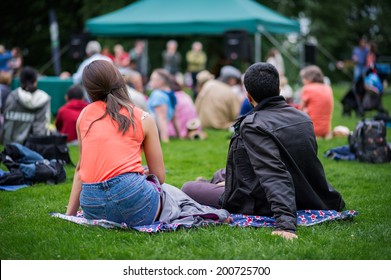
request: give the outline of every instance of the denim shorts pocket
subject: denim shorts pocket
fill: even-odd
[[[106,208],[106,202],[105,198],[100,198],[95,195],[91,195],[91,193],[87,192],[83,193],[83,190],[80,196],[80,205],[83,210],[84,216],[85,218],[90,219],[107,219]]]
[[[146,217],[151,215],[150,211],[152,207],[150,202],[150,198],[146,195],[145,186],[141,185],[143,186],[139,186],[135,189],[136,186],[127,186],[128,192],[121,193],[124,195],[112,201],[117,205],[117,208],[126,221],[127,225],[138,225],[144,221]]]

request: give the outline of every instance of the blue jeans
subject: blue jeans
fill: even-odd
[[[85,218],[90,219],[104,219],[119,223],[125,223],[129,226],[147,225],[152,224],[157,213],[160,199],[160,195],[158,190],[158,186],[153,182],[149,181],[146,176],[138,173],[125,173],[105,181],[97,183],[83,183],[80,198],[80,205],[83,210]]]
[[[366,66],[355,65],[354,68],[354,82],[358,81],[358,80],[361,76],[365,75],[365,74],[367,70]]]
[[[10,143],[15,146],[18,150],[20,154],[20,159],[17,160],[18,163],[23,163],[25,164],[34,163],[37,161],[41,161],[45,159],[38,153],[30,149],[25,146],[15,142]]]

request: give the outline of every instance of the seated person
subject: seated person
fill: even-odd
[[[84,100],[84,94],[81,86],[77,85],[73,85],[75,86],[70,87],[67,92],[65,97],[66,101],[66,104],[59,108],[55,121],[55,125],[58,131],[63,134],[67,134],[67,142],[71,142],[76,141],[77,143],[76,122],[80,113],[89,103]]]
[[[177,102],[175,109],[175,118],[177,127],[179,131],[179,136],[172,121],[170,122],[168,127],[169,131],[169,137],[175,137],[184,138],[188,137],[188,128],[187,126],[188,122],[193,120],[198,119],[198,117],[194,103],[191,97],[187,93],[183,91],[181,87],[175,79],[171,80],[171,85],[175,95]],[[198,131],[201,131],[201,126],[199,126]]]
[[[173,78],[167,70],[163,69],[155,69],[151,75],[150,82],[150,86],[152,90],[149,98],[147,102],[149,110],[155,118],[158,128],[161,142],[169,142],[168,124],[171,120],[175,126],[176,134],[177,136],[179,132],[176,124],[175,115],[175,110],[177,101],[174,92],[171,87],[171,82]]]
[[[290,104],[293,102],[293,90],[291,86],[289,85],[288,80],[285,76],[280,76],[280,95],[284,97],[286,101]]]
[[[297,238],[296,232],[297,210],[311,209],[334,210],[341,211],[345,204],[340,194],[327,182],[322,165],[317,156],[317,145],[312,123],[308,115],[287,104],[283,96],[280,96],[279,81],[279,75],[275,67],[267,63],[256,63],[249,67],[245,74],[244,81],[248,99],[254,108],[252,113],[242,117],[234,124],[235,132],[230,144],[226,168],[215,173],[214,178],[210,182],[201,180],[185,183],[182,188],[184,192],[198,202],[225,209],[232,213],[239,213],[252,215],[273,216],[276,220],[276,225],[273,234],[279,235],[287,239]]]
[[[130,73],[125,74],[125,75],[122,73],[126,83],[128,92],[131,99],[137,107],[147,112],[149,111],[147,103],[147,96],[142,93],[142,91],[137,90],[135,85],[134,82],[135,81],[134,77],[136,77],[136,76]],[[139,74],[133,70],[130,70],[133,72]]]
[[[304,68],[299,72],[302,80],[303,86],[301,94],[301,103],[299,108],[310,116],[314,126],[315,136],[318,137],[331,138],[332,136],[331,126],[333,107],[334,105],[332,88],[329,85],[324,83],[324,76],[319,67],[312,65]]]
[[[11,86],[12,78],[12,73],[9,71],[1,71],[0,69],[0,139],[2,139],[2,135],[4,120],[4,106],[7,98],[11,91],[10,84]]]
[[[236,68],[230,65],[226,65],[222,67],[220,71],[220,75],[218,79],[219,80],[230,86],[236,95],[241,104],[246,97],[245,94],[245,91],[242,85],[242,75],[240,71]]]
[[[13,142],[24,144],[27,138],[30,134],[35,135],[43,135],[47,134],[49,128],[51,113],[50,109],[51,101],[51,97],[45,92],[37,88],[37,82],[38,72],[33,68],[28,66],[23,68],[20,74],[20,87],[12,91],[7,98],[4,107],[4,117],[3,138],[2,140],[4,145]]]
[[[221,81],[214,79],[214,76],[206,70],[204,70],[197,74],[197,83],[200,89],[195,102],[197,113],[201,121],[202,128],[227,129],[231,127],[239,113],[240,109],[241,103],[231,86]]]
[[[91,102],[81,113],[77,122],[77,132],[79,143],[80,158],[75,171],[72,188],[66,214],[75,216],[80,206],[86,219],[104,219],[119,223],[125,223],[128,227],[144,225],[149,225],[157,221],[168,223],[177,220],[186,216],[186,222],[200,222],[201,216],[213,214],[216,220],[228,222],[233,221],[226,210],[214,210],[200,205],[191,199],[178,189],[165,183],[165,171],[163,157],[156,124],[149,114],[134,106],[127,92],[125,82],[118,69],[110,62],[99,60],[90,63],[83,72],[82,81]],[[144,154],[148,169],[144,168],[142,164],[142,154]]]

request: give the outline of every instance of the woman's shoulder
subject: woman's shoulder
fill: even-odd
[[[139,119],[141,119],[141,115],[142,117],[146,112],[144,111],[140,108],[134,105],[132,108],[133,112],[134,115]]]
[[[154,95],[159,95],[164,94],[164,91],[160,89],[154,89],[153,91],[152,89],[151,96]]]
[[[106,103],[102,101],[94,101],[96,102],[87,103],[89,104],[85,106],[83,110],[85,112],[89,114],[87,115],[100,116],[105,112],[106,108]]]
[[[156,89],[152,91],[148,100],[148,101],[151,100],[151,101],[154,100],[166,99],[168,97],[166,93],[162,90],[160,89]]]

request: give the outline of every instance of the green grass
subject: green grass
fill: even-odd
[[[331,222],[310,227],[298,227],[299,240],[286,241],[276,236],[271,236],[271,228],[234,228],[224,225],[154,234],[140,233],[135,231],[109,230],[97,227],[87,227],[50,217],[48,212],[65,212],[74,172],[73,167],[67,167],[67,181],[59,185],[47,185],[39,184],[13,192],[0,192],[0,256],[2,260],[9,259],[91,259],[95,260],[102,259],[162,259],[166,260],[213,259],[255,259],[297,259],[301,260],[316,259],[376,259],[391,259],[391,221],[388,207],[391,205],[391,164],[372,164],[356,162],[337,162],[323,157],[323,153],[330,148],[347,144],[346,138],[337,138],[330,140],[318,140],[320,158],[324,166],[328,180],[335,188],[341,192],[347,204],[346,208],[359,211],[360,215],[352,221]],[[198,176],[211,177],[216,169],[225,166],[229,132],[208,130],[208,139],[204,141],[173,141],[163,145],[163,149],[167,172],[167,182],[179,187],[186,181],[194,179]],[[334,86],[335,106],[333,125],[345,125],[352,130],[359,119],[355,117],[341,118],[341,107],[339,101],[347,89],[347,85]],[[387,93],[383,100],[387,109],[391,112],[391,94]],[[77,148],[71,147],[71,157],[76,163],[78,156]],[[388,141],[391,141],[390,130],[388,128]],[[374,112],[369,112],[368,117],[373,116]]]

